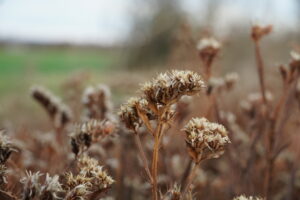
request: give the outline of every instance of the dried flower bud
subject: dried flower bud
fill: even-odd
[[[199,93],[205,86],[201,76],[196,73],[187,70],[183,71],[173,70],[173,71],[161,74],[155,79],[150,82],[144,84],[141,90],[145,96],[145,97],[149,104],[150,109],[157,114],[160,108],[171,105],[177,102],[182,96],[186,95],[190,96]]]
[[[89,148],[92,142],[96,141],[100,138],[106,137],[106,136],[111,134],[115,129],[115,124],[109,121],[103,120],[104,121],[93,120],[89,120],[89,121],[82,124],[76,126],[75,130],[71,134],[70,133],[72,150],[76,155],[81,152],[86,148]]]
[[[236,197],[232,200],[263,200],[263,198],[248,196],[250,197],[243,196],[245,195],[240,195],[242,196]]]
[[[227,134],[225,127],[219,124],[210,122],[205,118],[192,118],[187,124],[184,128],[186,135],[186,142],[189,149],[189,153],[196,163],[200,162],[202,160],[214,158],[218,158],[220,156],[224,153],[224,148],[226,144],[230,143],[230,140]]]
[[[88,118],[93,119],[100,119],[98,120],[110,119],[112,118],[111,114],[112,110],[112,106],[110,98],[111,94],[109,88],[105,85],[101,85],[101,84],[95,87],[87,87],[84,92],[82,99],[82,101],[86,109]]]
[[[264,36],[269,34],[269,32],[270,34],[273,28],[272,25],[263,26],[259,25],[253,25],[252,27],[252,31],[251,36],[254,41],[258,41]]]
[[[36,86],[38,87],[33,87],[31,90],[32,96],[35,100],[43,106],[49,115],[54,124],[55,128],[63,128],[67,123],[71,121],[72,116],[71,111],[65,104],[63,104],[59,98],[55,96],[49,91],[44,88],[40,87]]]
[[[217,55],[221,47],[221,44],[214,38],[210,37],[208,38],[204,38],[200,40],[197,44],[197,48],[199,53],[199,55],[202,61],[206,67],[210,67],[213,61]]]
[[[6,135],[3,133],[5,132],[0,130],[0,165],[4,164],[10,156],[13,151],[16,151],[13,147],[11,143],[8,139]]]

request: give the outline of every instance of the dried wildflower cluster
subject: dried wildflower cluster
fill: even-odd
[[[196,94],[203,90],[205,86],[201,76],[194,72],[188,70],[184,71],[173,70],[173,71],[161,74],[155,79],[150,82],[145,83],[142,87],[141,90],[144,95],[145,99],[149,102],[149,106],[151,110],[155,113],[159,111],[161,107],[168,106],[177,102],[182,96],[186,95],[191,96]]]
[[[77,155],[78,153],[82,153],[85,149],[89,148],[92,143],[113,133],[115,129],[115,125],[113,122],[106,120],[101,121],[97,120],[90,120],[88,121],[76,126],[74,130],[70,135],[71,139],[71,145],[73,153]]]
[[[94,87],[91,86],[86,88],[83,94],[82,101],[84,105],[86,110],[86,114],[89,119],[99,119],[97,120],[111,119],[112,117],[111,113],[112,109],[112,104],[110,100],[110,96],[111,96],[109,88],[105,85],[100,84]]]
[[[66,187],[69,192],[68,192],[67,196],[77,196],[77,197],[81,196],[83,197],[89,194],[91,194],[97,192],[101,192],[109,188],[114,182],[114,180],[104,171],[102,166],[99,166],[98,161],[92,158],[85,156],[78,160],[78,166],[80,170],[79,174],[75,175],[71,173],[67,173],[65,177],[66,181]]]
[[[248,196],[250,197],[247,197],[243,195],[236,197],[232,200],[263,200],[263,198]]]
[[[189,149],[190,155],[197,164],[202,160],[214,158],[218,158],[220,156],[224,153],[224,149],[226,144],[230,143],[230,140],[227,134],[225,127],[219,124],[210,122],[204,118],[192,118],[187,124],[184,128],[186,135],[186,142]]]
[[[124,104],[122,104],[119,113],[118,113],[120,118],[124,123],[127,128],[134,131],[136,134],[138,129],[142,126],[143,122],[144,121],[148,121],[148,119],[155,119],[154,113],[149,109],[148,101],[146,99],[138,97],[132,97]],[[147,119],[142,120],[143,117]]]
[[[33,98],[44,107],[53,122],[54,126],[57,128],[63,128],[67,123],[71,121],[72,115],[70,110],[67,105],[63,104],[59,98],[55,96],[49,91],[42,87],[38,86],[31,88],[31,93]]]
[[[40,178],[44,175],[39,172],[33,173],[30,171],[26,173],[26,177],[25,177],[20,180],[24,187],[22,198],[22,199],[26,200],[41,199],[54,200],[63,199],[59,196],[64,192],[61,184],[59,181],[59,177],[60,176],[56,175],[52,177],[47,174],[46,175],[44,183],[41,183],[41,182]]]

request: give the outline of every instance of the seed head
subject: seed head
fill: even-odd
[[[160,108],[165,106],[169,106],[177,102],[182,96],[186,95],[190,96],[199,93],[205,86],[201,76],[196,73],[187,70],[183,71],[173,70],[173,71],[161,74],[155,79],[150,82],[148,82],[143,85],[141,90],[149,104],[150,109],[156,114]]]
[[[218,158],[220,156],[224,153],[224,149],[226,144],[230,143],[230,140],[227,134],[225,127],[219,124],[210,122],[205,118],[194,118],[189,121],[183,130],[185,131],[186,135],[186,142],[189,149],[189,153],[196,163],[200,162],[202,160],[214,158]]]

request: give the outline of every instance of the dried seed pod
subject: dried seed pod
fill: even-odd
[[[65,104],[63,104],[59,98],[55,96],[49,91],[42,87],[36,86],[31,89],[31,93],[33,98],[44,107],[51,119],[53,123],[55,128],[63,128],[67,123],[71,121],[72,116],[71,111]]]
[[[186,135],[186,141],[189,151],[190,155],[197,164],[202,160],[214,158],[218,158],[220,156],[224,153],[224,149],[226,144],[230,143],[230,140],[227,134],[225,127],[219,124],[210,122],[205,118],[192,118],[187,124],[184,128]]]

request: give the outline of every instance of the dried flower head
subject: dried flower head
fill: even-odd
[[[212,37],[207,37],[209,38],[204,38],[200,40],[197,44],[197,47],[199,54],[200,57],[205,66],[210,68],[211,65],[213,61],[216,57],[221,47],[221,45],[219,41]]]
[[[73,153],[77,154],[83,152],[85,148],[89,148],[92,143],[98,140],[100,139],[98,138],[103,138],[113,133],[115,129],[115,125],[113,122],[105,120],[101,121],[95,120],[89,120],[89,121],[76,126],[74,132],[73,131],[70,135],[71,139],[71,144]]]
[[[108,87],[105,85],[100,84],[95,87],[90,86],[86,88],[83,94],[82,101],[86,109],[88,118],[93,119],[100,119],[98,120],[111,119],[112,117],[111,113],[112,111],[112,106],[110,98],[111,97],[111,93]]]
[[[155,113],[157,114],[159,109],[166,106],[167,107],[177,102],[182,96],[186,95],[190,96],[199,93],[205,86],[203,81],[200,75],[194,72],[186,70],[186,71],[173,70],[173,71],[161,74],[155,79],[150,82],[148,82],[143,85],[141,90],[149,104],[149,108]]]
[[[0,130],[0,165],[4,164],[10,156],[13,151],[16,151],[13,147],[11,143],[8,139],[9,138],[5,135],[4,131]]]
[[[63,192],[62,186],[60,182],[59,181],[59,177],[60,176],[56,175],[52,177],[51,177],[47,172],[45,181],[41,189],[40,199],[55,200],[61,199],[59,196],[59,194]]]
[[[219,124],[210,122],[205,118],[192,118],[187,124],[184,128],[186,135],[186,142],[189,149],[189,153],[196,163],[200,162],[202,160],[214,158],[218,158],[220,156],[224,153],[224,148],[226,144],[230,143],[230,140],[227,134],[227,131],[224,126]]]
[[[23,192],[22,199],[26,200],[30,200],[36,198],[34,197],[38,197],[41,191],[41,187],[42,187],[40,183],[39,182],[39,178],[43,175],[39,172],[33,173],[30,171],[26,171],[26,177],[23,178],[19,181],[24,185],[23,190]]]
[[[263,198],[248,196],[250,197],[247,197],[243,195],[236,197],[232,200],[263,200]]]
[[[132,97],[124,104],[122,104],[120,110],[118,114],[120,118],[124,123],[127,128],[134,131],[136,134],[138,129],[142,126],[143,120],[147,125],[149,121],[155,118],[154,114],[153,113],[148,107],[148,102],[145,98]]]
[[[54,126],[57,128],[63,128],[67,123],[71,121],[72,116],[71,111],[65,104],[63,104],[59,98],[55,96],[49,91],[42,87],[36,86],[31,89],[31,93],[33,98],[44,107],[53,122]]]
[[[269,34],[269,32],[270,34],[273,28],[272,25],[262,26],[257,24],[252,26],[252,31],[251,36],[254,41],[258,41],[264,36]]]
[[[99,165],[98,161],[92,158],[85,156],[84,156],[78,160],[78,164],[80,169],[80,174],[89,179],[91,179],[90,182],[92,186],[92,188],[88,188],[88,189],[93,190],[101,190],[109,188],[114,182],[114,180],[104,171],[102,166]]]

